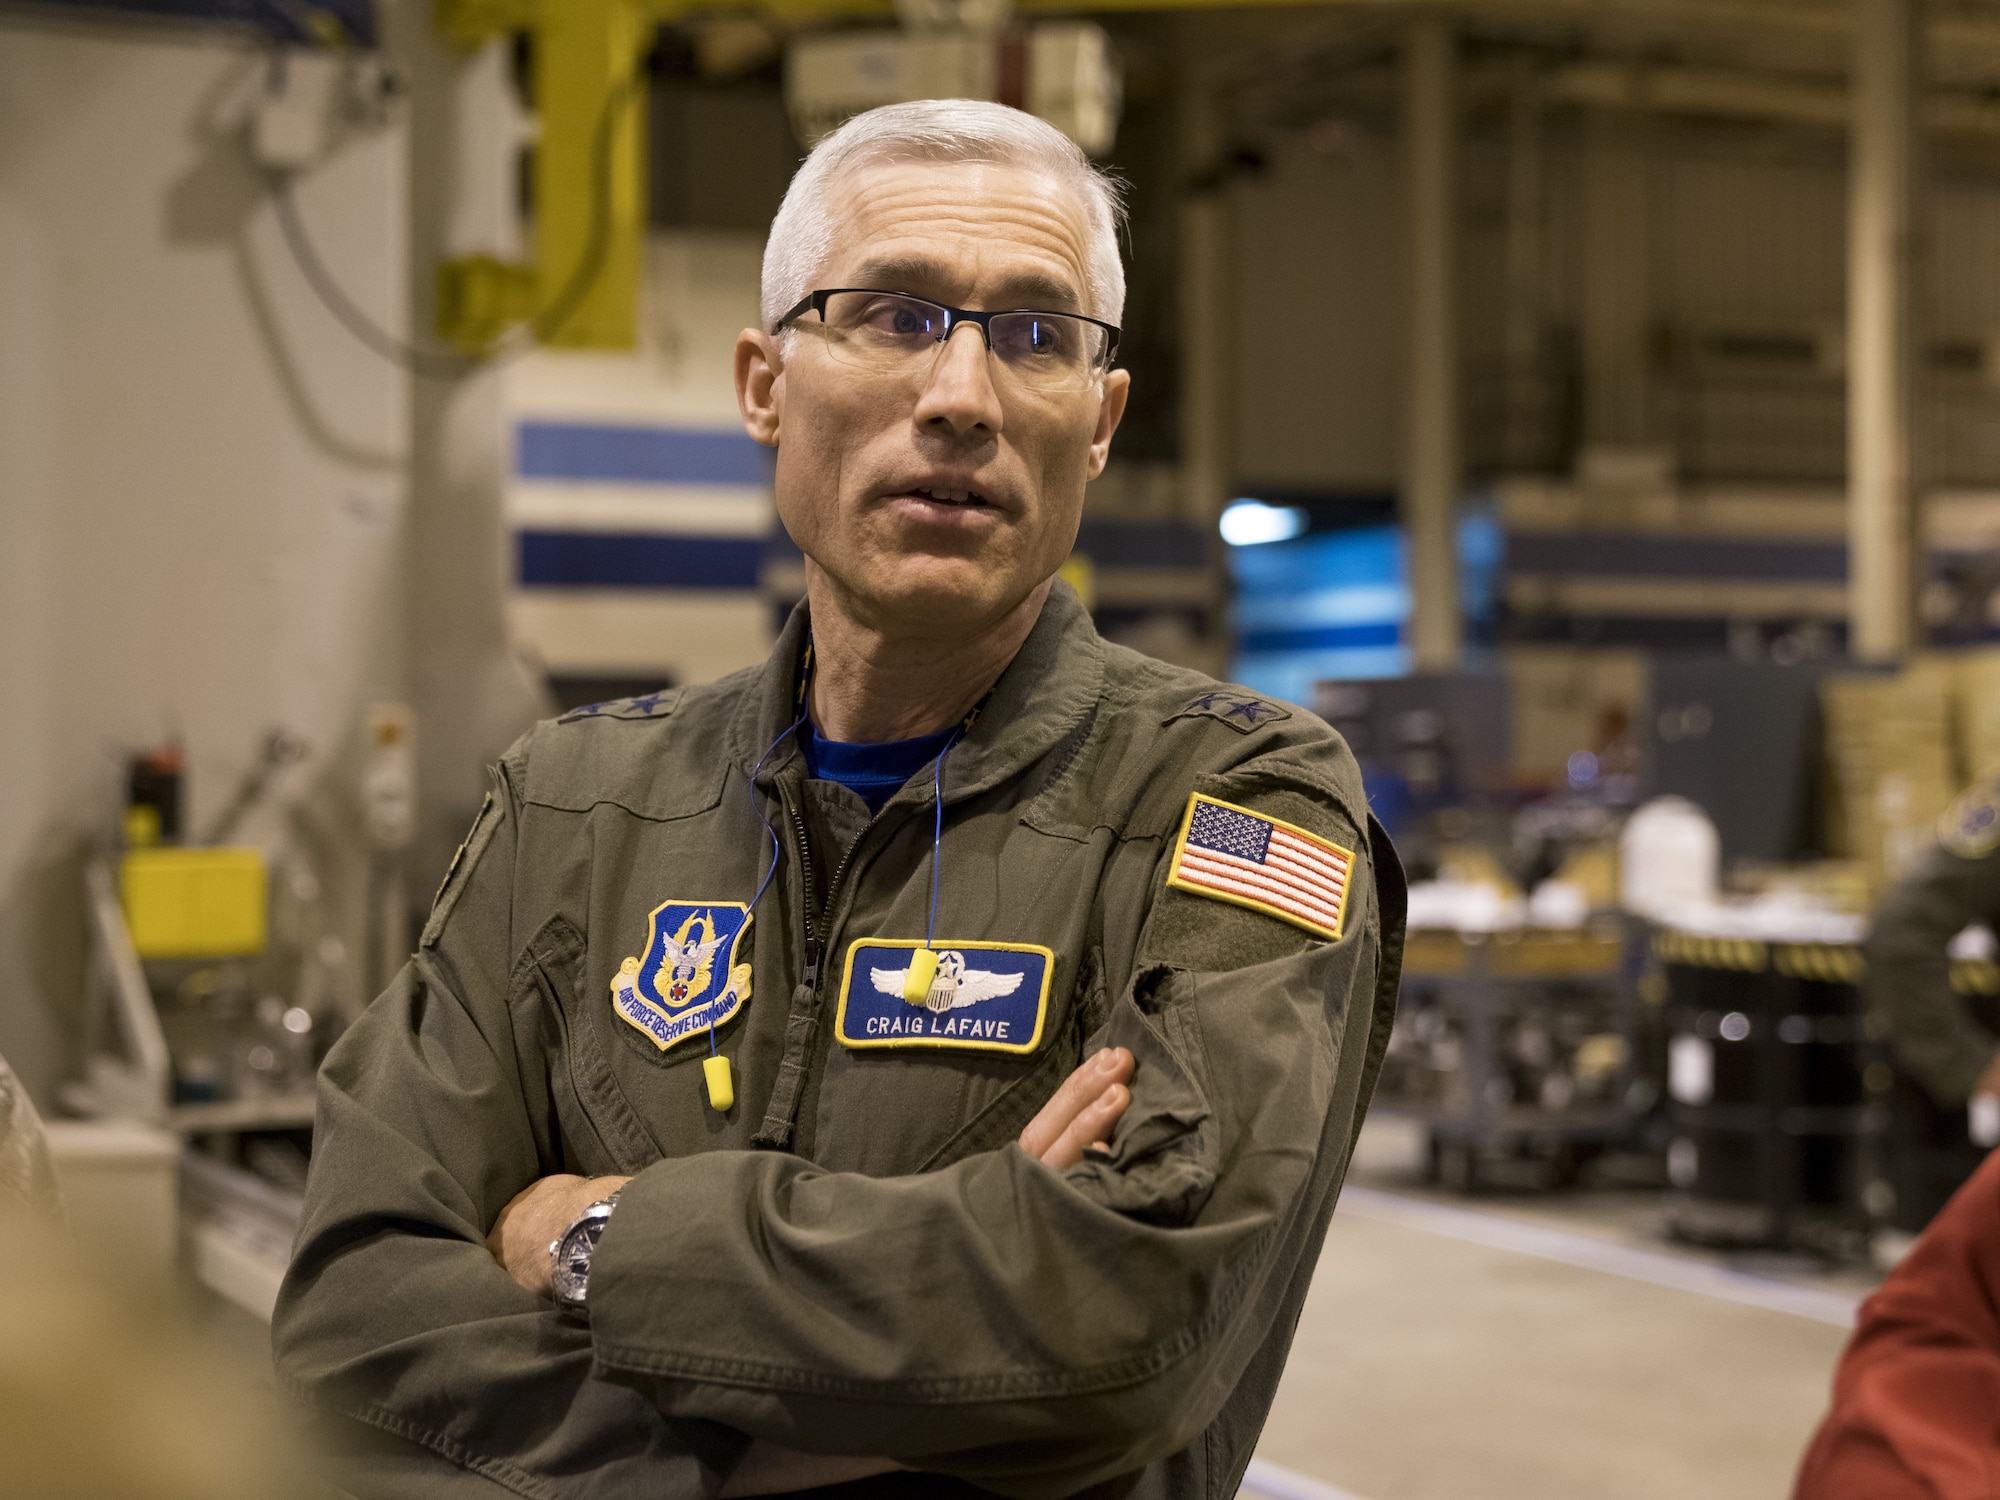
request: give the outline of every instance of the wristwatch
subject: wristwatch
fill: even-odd
[[[615,1192],[588,1205],[562,1235],[550,1244],[552,1289],[555,1302],[561,1310],[587,1316],[586,1298],[592,1257],[619,1195]]]

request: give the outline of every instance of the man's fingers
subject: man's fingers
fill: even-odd
[[[1045,1164],[1059,1171],[1079,1161],[1086,1146],[1107,1140],[1130,1101],[1130,1091],[1122,1084],[1113,1084],[1075,1117],[1041,1158]]]
[[[1068,1078],[1023,1131],[1019,1141],[1024,1152],[1041,1160],[1063,1137],[1080,1115],[1098,1102],[1110,1085],[1128,1082],[1135,1068],[1132,1054],[1124,1048],[1107,1048],[1085,1060]]]

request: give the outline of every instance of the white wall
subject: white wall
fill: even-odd
[[[646,241],[637,346],[631,353],[540,350],[511,364],[503,374],[508,412],[513,421],[596,424],[724,435],[749,448],[734,390],[734,348],[741,329],[759,325],[759,286],[764,236],[743,231],[675,229],[650,231]],[[684,682],[706,681],[764,661],[774,640],[774,605],[760,588],[516,587],[508,597],[509,636],[515,653],[553,675]],[[673,482],[527,479],[516,473],[509,482],[508,508],[516,530],[624,534],[642,538],[730,537],[763,543],[778,525],[769,483],[714,485]]]
[[[196,35],[8,19],[0,22],[0,1048],[44,1103],[65,1060],[80,984],[82,933],[76,882],[82,846],[112,829],[123,751],[179,734],[191,759],[190,826],[199,829],[220,811],[266,727],[280,723],[307,737],[316,753],[296,779],[337,857],[343,766],[365,701],[404,692],[401,557],[408,392],[405,378],[334,325],[290,263],[231,116],[257,61],[233,44]],[[404,139],[393,127],[352,142],[298,185],[299,203],[326,260],[356,301],[395,327],[405,292]]]

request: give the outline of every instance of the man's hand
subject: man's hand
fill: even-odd
[[[1086,1146],[1105,1143],[1131,1100],[1127,1083],[1134,1072],[1135,1060],[1126,1048],[1106,1048],[1080,1064],[1019,1136],[1022,1150],[1058,1171],[1078,1162]]]
[[[552,1296],[550,1244],[566,1231],[587,1206],[622,1187],[630,1178],[614,1176],[587,1178],[571,1174],[557,1174],[536,1181],[510,1201],[499,1216],[486,1242],[492,1256],[524,1289],[542,1296]]]
[[[1021,1149],[1058,1171],[1080,1160],[1084,1147],[1105,1142],[1131,1100],[1126,1084],[1134,1073],[1134,1057],[1124,1048],[1106,1048],[1080,1064],[1021,1134]],[[623,1186],[630,1178],[613,1176],[590,1178],[563,1173],[537,1180],[504,1207],[486,1241],[495,1260],[527,1291],[551,1296],[551,1245],[589,1205]]]

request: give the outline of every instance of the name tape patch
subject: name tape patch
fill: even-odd
[[[1341,934],[1354,853],[1291,823],[1195,792],[1191,795],[1175,847],[1167,884],[1180,890],[1265,912],[1325,938],[1337,940]]]
[[[850,945],[842,979],[835,1033],[842,1045],[853,1049],[902,1048],[962,1049],[1021,1054],[1035,1050],[1041,1040],[1053,967],[1053,951],[1037,945],[941,940],[931,945],[939,954],[938,972],[922,1002],[912,1004],[903,997],[913,952],[927,946],[916,940],[860,939]]]

